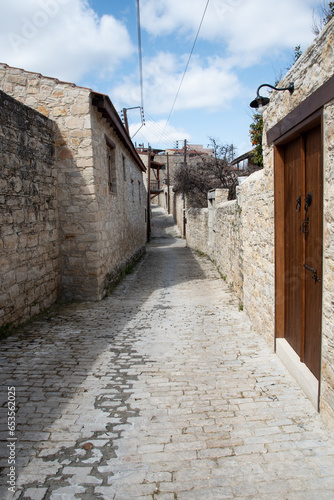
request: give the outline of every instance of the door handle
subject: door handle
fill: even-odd
[[[313,278],[315,282],[315,283],[320,282],[321,282],[321,279],[317,277],[317,270],[305,264],[304,263],[304,268],[309,271],[313,272],[312,280]]]
[[[296,211],[298,214],[301,210],[301,194],[300,194],[296,201],[297,202],[296,205]]]
[[[300,227],[300,233],[308,234],[309,232],[309,216],[307,216],[306,219],[303,220]]]
[[[307,195],[306,199],[305,197],[305,206],[304,210],[306,214],[308,210],[308,209],[312,204],[312,195],[310,192]]]

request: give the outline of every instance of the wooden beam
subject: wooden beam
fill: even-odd
[[[267,143],[270,144],[274,142],[304,120],[317,111],[334,98],[334,75],[318,89],[315,91],[298,106],[269,130],[267,133]]]
[[[305,308],[306,304],[306,288],[305,290],[306,282],[305,277],[306,271],[304,267],[306,251],[306,235],[301,233],[301,258],[300,267],[301,289],[301,297],[300,320],[300,361],[304,363],[305,351],[305,344],[306,322]],[[302,200],[306,195],[306,145],[305,136],[302,135],[300,138],[300,151],[301,173],[301,186],[303,195]],[[303,214],[303,217],[300,218],[300,223],[301,223],[306,214]]]
[[[285,244],[284,221],[284,155],[283,148],[275,147],[274,156],[274,193],[275,191],[274,202],[275,232],[275,348],[276,346],[276,338],[283,338],[285,329]]]
[[[146,168],[139,156],[120,118],[108,96],[92,92],[92,104],[97,107],[98,111],[103,115],[111,126],[112,126],[119,136],[121,140],[130,152],[138,167],[144,172],[146,171]]]

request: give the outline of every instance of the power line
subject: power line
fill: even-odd
[[[202,25],[210,0],[207,0],[207,1],[202,17],[196,36],[189,56],[183,75],[177,92],[170,112],[168,118],[166,122],[165,128],[162,134],[162,136],[168,124],[173,111],[180,91],[182,85],[187,71],[189,66],[190,61],[197,41]]]
[[[147,116],[150,121],[150,125],[151,125],[153,129],[155,129],[157,133],[155,134],[159,140],[161,142],[162,142],[162,138],[165,142],[174,142],[173,138],[169,133],[165,133],[164,125],[157,122],[155,121],[153,117],[148,114],[147,115]]]
[[[147,127],[156,138],[157,142],[162,143],[164,144],[166,148],[169,148],[173,149],[175,141],[175,136],[173,137],[170,133],[166,133],[166,131],[164,131],[164,125],[157,122],[149,115],[145,115],[148,117],[149,121],[147,124]]]
[[[160,130],[156,127],[150,122],[146,122],[145,132],[143,128],[140,132],[140,136],[143,137],[146,142],[148,142],[152,143],[152,139],[157,144],[157,148],[159,143],[162,143],[159,139],[159,138],[161,134],[161,127]],[[173,138],[163,139],[163,144],[162,149],[164,149],[173,148],[174,140]],[[151,140],[148,140],[147,134],[150,134],[151,138]],[[153,137],[154,136],[155,140]]]
[[[144,108],[143,89],[143,75],[142,54],[141,33],[140,12],[140,7],[139,0],[137,0],[137,20],[138,38],[138,42],[139,62],[140,82],[141,92],[141,105],[142,109]]]
[[[175,139],[169,133],[163,132],[164,125],[159,123],[150,115],[146,112],[146,131],[155,137],[157,142],[164,143],[166,147],[166,149],[169,145],[172,149],[175,142]],[[145,138],[146,142],[148,142],[145,134],[141,126],[133,136],[132,134],[132,140],[139,131],[140,131],[141,136]],[[136,125],[136,123],[128,117],[130,126]]]

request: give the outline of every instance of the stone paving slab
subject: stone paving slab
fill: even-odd
[[[146,255],[136,268],[106,299],[98,303],[75,304],[55,310],[17,332],[1,344],[1,452],[2,482],[0,498],[43,500],[91,499],[122,500],[246,499],[297,500],[334,498],[334,439],[319,415],[264,340],[253,329],[245,312],[239,311],[237,298],[209,260],[185,248],[183,240],[165,236],[148,244]],[[16,391],[15,493],[8,492],[7,386],[14,386]]]

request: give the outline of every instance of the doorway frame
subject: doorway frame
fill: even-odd
[[[286,269],[285,262],[286,237],[285,216],[285,169],[284,146],[297,138],[302,137],[303,133],[311,130],[315,127],[320,126],[321,158],[322,177],[324,174],[323,151],[323,114],[321,110],[299,124],[277,141],[274,145],[274,209],[275,231],[275,351],[312,402],[315,408],[319,411],[320,403],[320,395],[322,348],[322,312],[323,294],[321,282],[321,313],[319,325],[320,332],[319,355],[320,369],[318,378],[314,376],[310,369],[304,362],[303,354],[298,355],[286,340],[286,293],[285,273]],[[301,330],[305,331],[305,281],[301,289],[301,296],[302,308],[300,312]],[[323,232],[322,236],[322,263],[321,276],[323,276]],[[301,337],[301,343],[303,347],[305,339]],[[324,200],[324,194],[322,190],[322,200]],[[322,219],[324,214],[322,210]]]
[[[276,338],[284,338],[284,327],[285,309],[284,305],[285,283],[284,273],[285,269],[285,250],[284,245],[285,241],[284,234],[285,230],[284,221],[284,199],[284,167],[283,146],[301,134],[320,124],[321,128],[321,142],[323,150],[323,108],[296,126],[290,131],[278,139],[274,144],[274,209],[275,231],[275,350],[276,348]],[[324,171],[323,160],[322,167]]]
[[[323,133],[324,126],[323,124],[324,118],[323,114],[324,106],[334,98],[334,76],[333,76],[280,121],[267,131],[267,145],[273,144],[274,154],[274,235],[275,261],[275,325],[274,348],[277,353],[277,344],[279,339],[284,339],[285,321],[285,306],[284,302],[285,294],[284,272],[285,268],[284,251],[284,216],[282,216],[282,207],[284,207],[284,167],[283,146],[304,132],[320,124],[321,128],[321,151],[323,176],[325,176],[325,167],[323,159],[324,138]],[[321,380],[321,367],[315,397],[308,395],[319,412],[320,404]],[[308,368],[300,362],[302,370],[298,375],[292,373],[306,393],[301,381],[308,376]],[[321,355],[320,364],[322,360]]]

